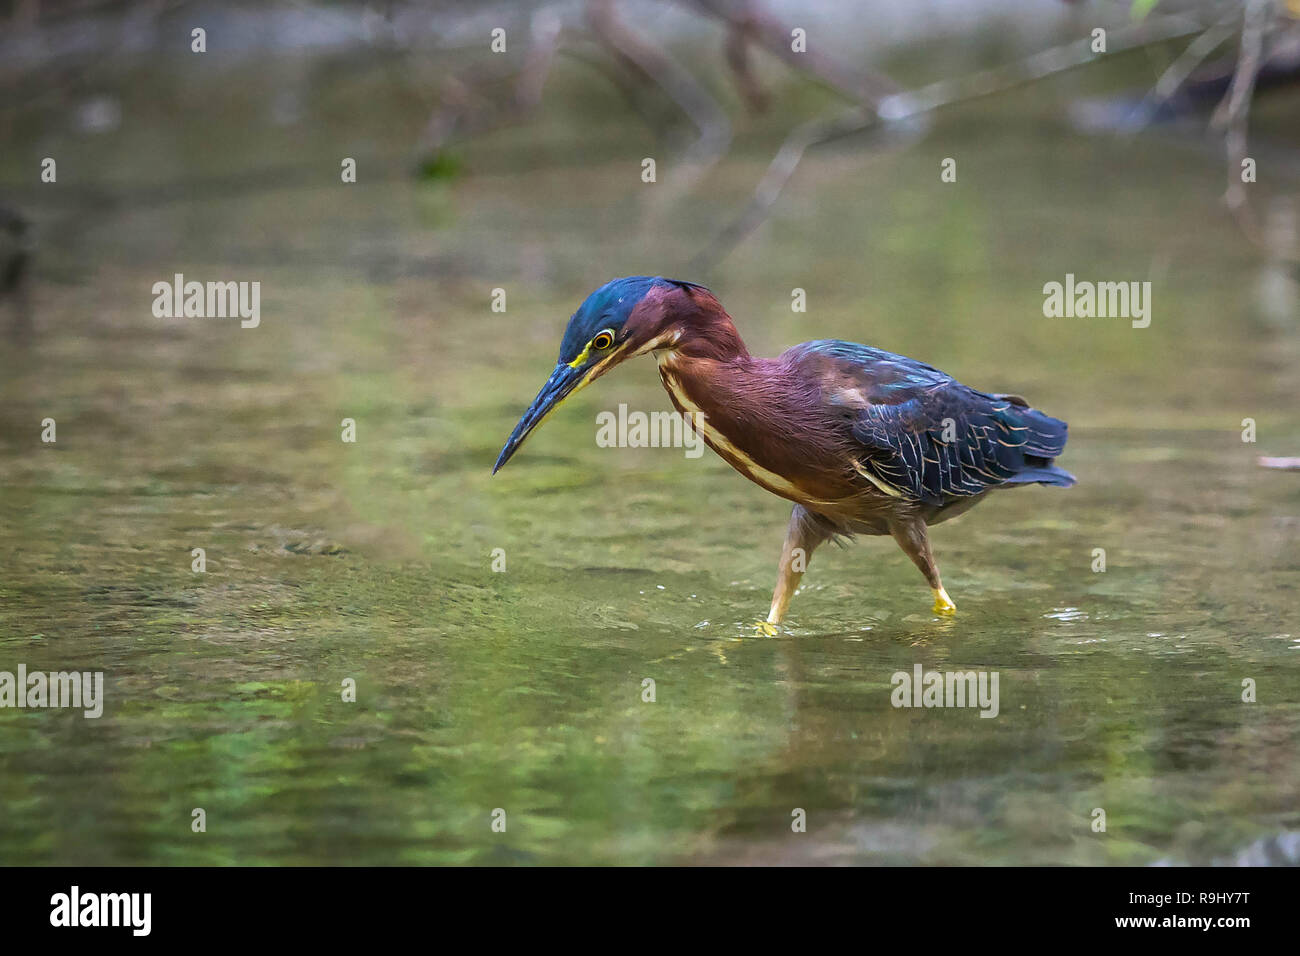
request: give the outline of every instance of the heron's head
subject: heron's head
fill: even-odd
[[[693,284],[657,277],[637,276],[612,280],[589,295],[569,321],[561,343],[557,365],[519,421],[505,444],[493,468],[494,475],[509,460],[531,432],[563,401],[628,358],[672,343],[688,313],[675,301],[680,297],[689,297],[694,290],[706,291]]]

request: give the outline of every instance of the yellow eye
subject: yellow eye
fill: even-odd
[[[591,343],[592,348],[599,350],[603,350],[607,349],[613,344],[614,339],[613,333],[609,330],[601,330],[593,339]]]

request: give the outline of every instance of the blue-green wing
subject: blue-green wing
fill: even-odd
[[[799,364],[815,368],[823,379],[823,396],[847,410],[851,436],[862,452],[853,466],[866,478],[885,492],[938,505],[950,498],[975,495],[1001,485],[1037,482],[1069,486],[1075,479],[1051,462],[1066,446],[1067,424],[1036,410],[1016,396],[983,393],[966,386],[933,367],[899,355],[849,342],[827,340],[806,343],[787,354]]]

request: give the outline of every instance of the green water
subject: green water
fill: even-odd
[[[72,864],[861,862],[1122,864],[1226,859],[1251,842],[1300,827],[1300,548],[1300,475],[1257,468],[1257,455],[1298,455],[1296,332],[1253,317],[1258,261],[1221,212],[1221,169],[1198,148],[1154,134],[1126,144],[1071,135],[1059,121],[1070,87],[1040,98],[1018,93],[946,120],[911,150],[868,152],[851,143],[811,156],[767,225],[707,276],[685,265],[760,174],[771,143],[743,129],[734,154],[688,199],[639,181],[641,156],[673,153],[607,105],[585,124],[555,104],[534,121],[465,146],[461,178],[414,183],[403,150],[421,119],[364,110],[370,87],[312,104],[307,130],[246,127],[257,97],[235,90],[217,115],[194,113],[195,87],[134,83],[120,132],[89,138],[59,128],[0,167],[11,195],[43,227],[32,344],[4,343],[0,397],[0,670],[103,670],[108,694],[102,719],[52,711],[0,710],[0,863]],[[745,625],[765,614],[789,508],[708,454],[692,461],[679,450],[597,448],[597,411],[670,408],[650,359],[629,363],[558,411],[499,476],[488,477],[497,450],[553,363],[564,321],[589,290],[613,275],[668,272],[710,284],[757,355],[812,338],[844,337],[916,356],[984,389],[1016,392],[1072,425],[1064,464],[1080,485],[1000,493],[931,536],[958,616],[935,620],[923,579],[889,540],[818,552],[780,638],[757,638]],[[262,323],[152,317],[150,287],[178,271],[192,279],[260,280]],[[1041,285],[1070,273],[1093,280],[1153,279],[1153,321],[1043,318]],[[891,707],[890,675],[923,667],[999,672],[1001,714]],[[28,186],[27,166],[49,151],[65,157],[57,192]],[[339,156],[360,155],[359,184],[337,183]],[[14,142],[34,142],[36,118],[9,124]],[[939,183],[940,159],[958,158],[958,183]],[[807,289],[808,312],[790,311],[793,287]],[[507,289],[506,313],[489,310],[492,288]],[[207,573],[191,571],[191,548],[206,549]],[[340,441],[341,419],[356,419],[357,442]],[[807,811],[807,833],[791,833],[792,809]],[[57,420],[57,443],[40,442],[45,417]],[[1242,442],[1242,419],[1256,420],[1258,442]],[[207,832],[191,832],[193,809],[206,810]],[[1257,702],[1241,702],[1243,679],[1257,682]],[[1107,832],[1092,832],[1093,808],[1106,810]],[[506,810],[507,832],[491,831],[493,809]]]

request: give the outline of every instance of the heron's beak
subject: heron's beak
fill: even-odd
[[[544,420],[546,416],[563,402],[565,398],[590,382],[596,376],[588,374],[595,370],[590,367],[574,368],[567,364],[559,363],[515,427],[504,446],[492,470],[493,475],[503,467],[533,430]]]

